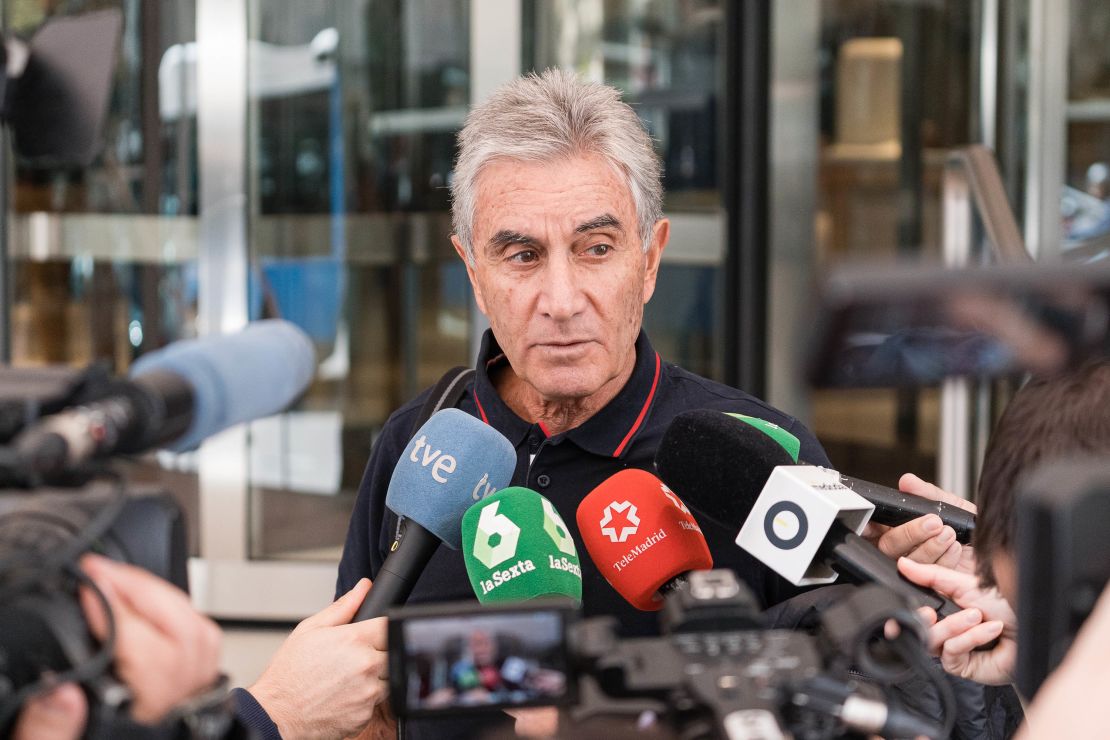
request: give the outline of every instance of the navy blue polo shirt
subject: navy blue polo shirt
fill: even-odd
[[[475,375],[458,407],[501,431],[517,450],[517,464],[511,484],[532,488],[548,498],[565,521],[581,556],[583,576],[583,611],[586,616],[616,615],[626,637],[658,634],[657,613],[639,611],[626,602],[605,580],[590,559],[577,530],[575,513],[582,498],[606,478],[627,467],[654,471],[653,462],[657,448],[671,420],[682,411],[701,408],[742,413],[772,421],[800,438],[800,457],[814,464],[828,464],[826,454],[815,438],[801,423],[749,394],[703,378],[661,359],[642,330],[636,342],[636,364],[627,385],[602,409],[578,427],[552,437],[543,424],[533,424],[517,416],[499,397],[489,376],[507,361],[489,330],[484,337]],[[395,535],[396,517],[387,514],[385,499],[393,468],[414,433],[413,426],[429,394],[429,389],[394,413],[386,423],[372,451],[360,487],[339,569],[336,597],[348,591],[361,577],[374,577],[387,556]],[[733,569],[769,607],[799,592],[733,543],[740,526],[724,528],[696,514],[710,548],[715,566]],[[414,587],[408,603],[475,600],[461,553],[441,544]],[[485,717],[412,720],[403,723],[405,740],[420,738],[472,738],[494,729],[511,730],[511,719],[499,713]]]
[[[772,421],[797,436],[801,442],[800,457],[814,464],[828,464],[824,449],[801,423],[749,394],[700,377],[661,359],[642,330],[636,342],[636,366],[624,388],[603,408],[579,426],[552,437],[544,426],[521,419],[499,397],[489,376],[506,360],[489,330],[484,337],[475,375],[458,407],[503,433],[516,449],[518,458],[512,484],[534,489],[549,499],[568,525],[582,558],[584,615],[617,615],[627,636],[658,634],[657,614],[634,609],[607,583],[587,554],[576,526],[575,513],[582,498],[605,479],[624,468],[638,468],[654,472],[653,462],[660,439],[673,418],[682,411],[701,408],[742,413]],[[373,578],[386,558],[395,535],[396,517],[387,514],[384,499],[394,466],[413,434],[413,425],[428,394],[428,390],[391,415],[374,446],[359,491],[339,569],[337,596],[349,590],[362,577]],[[716,566],[733,569],[767,606],[780,602],[798,591],[734,544],[740,526],[725,528],[698,516]],[[475,600],[460,552],[441,545],[416,583],[408,603]]]

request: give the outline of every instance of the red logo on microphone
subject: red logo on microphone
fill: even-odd
[[[613,543],[624,542],[632,535],[636,534],[640,523],[636,506],[626,500],[619,503],[615,500],[605,507],[600,523],[601,533],[609,538]],[[621,516],[614,522],[614,512]]]

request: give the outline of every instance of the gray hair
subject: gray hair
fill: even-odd
[[[636,210],[639,233],[645,252],[650,245],[653,226],[662,216],[661,164],[648,134],[634,110],[620,99],[620,92],[611,86],[585,81],[571,72],[549,68],[541,74],[531,74],[502,85],[486,101],[471,110],[458,137],[458,156],[451,185],[453,230],[466,251],[468,263],[474,264],[473,228],[477,193],[476,182],[484,167],[495,159],[546,162],[585,153],[599,154],[626,179]]]

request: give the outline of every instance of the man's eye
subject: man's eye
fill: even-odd
[[[612,251],[612,246],[607,244],[597,244],[586,249],[585,253],[592,256],[603,256]]]
[[[521,264],[528,264],[537,260],[539,255],[533,250],[523,250],[513,254],[509,257],[509,261]]]

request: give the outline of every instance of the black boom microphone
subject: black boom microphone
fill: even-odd
[[[937,501],[838,473],[841,483],[870,502],[875,508],[870,520],[876,523],[894,527],[929,514],[935,514],[955,532],[957,541],[965,544],[970,542],[975,528],[976,518],[975,514],[958,506]],[[750,435],[751,428],[763,432],[761,425],[752,423],[760,420],[743,421],[749,417],[706,410],[689,411],[693,417],[701,419],[704,425],[701,429],[702,434],[718,440],[719,434],[714,432],[722,422],[722,416],[729,424],[741,424],[748,428],[742,430],[748,443],[756,449],[772,449],[767,443],[772,442],[779,448],[781,440],[775,440],[774,436],[787,439],[792,443],[792,448],[786,450],[797,464],[808,465],[815,464],[798,457],[799,442],[795,436],[780,428],[774,430],[774,435],[763,434],[764,439],[758,439]],[[752,471],[746,475],[765,478],[770,474],[770,469]]]
[[[913,584],[901,576],[895,563],[844,523],[868,514],[868,503],[838,481],[837,472],[814,466],[797,465],[783,447],[758,429],[716,411],[696,410],[679,414],[668,427],[658,449],[655,462],[660,477],[692,507],[726,527],[753,527],[768,545],[763,551],[752,551],[742,531],[736,543],[797,586],[833,581],[838,570],[862,581],[881,584],[916,604],[934,608],[940,619],[960,611],[960,607],[932,591]],[[779,488],[783,475],[771,475],[784,466],[792,478]],[[780,500],[767,507],[760,505],[771,492]],[[758,514],[760,522],[746,521]],[[835,516],[828,512],[840,507]]]

